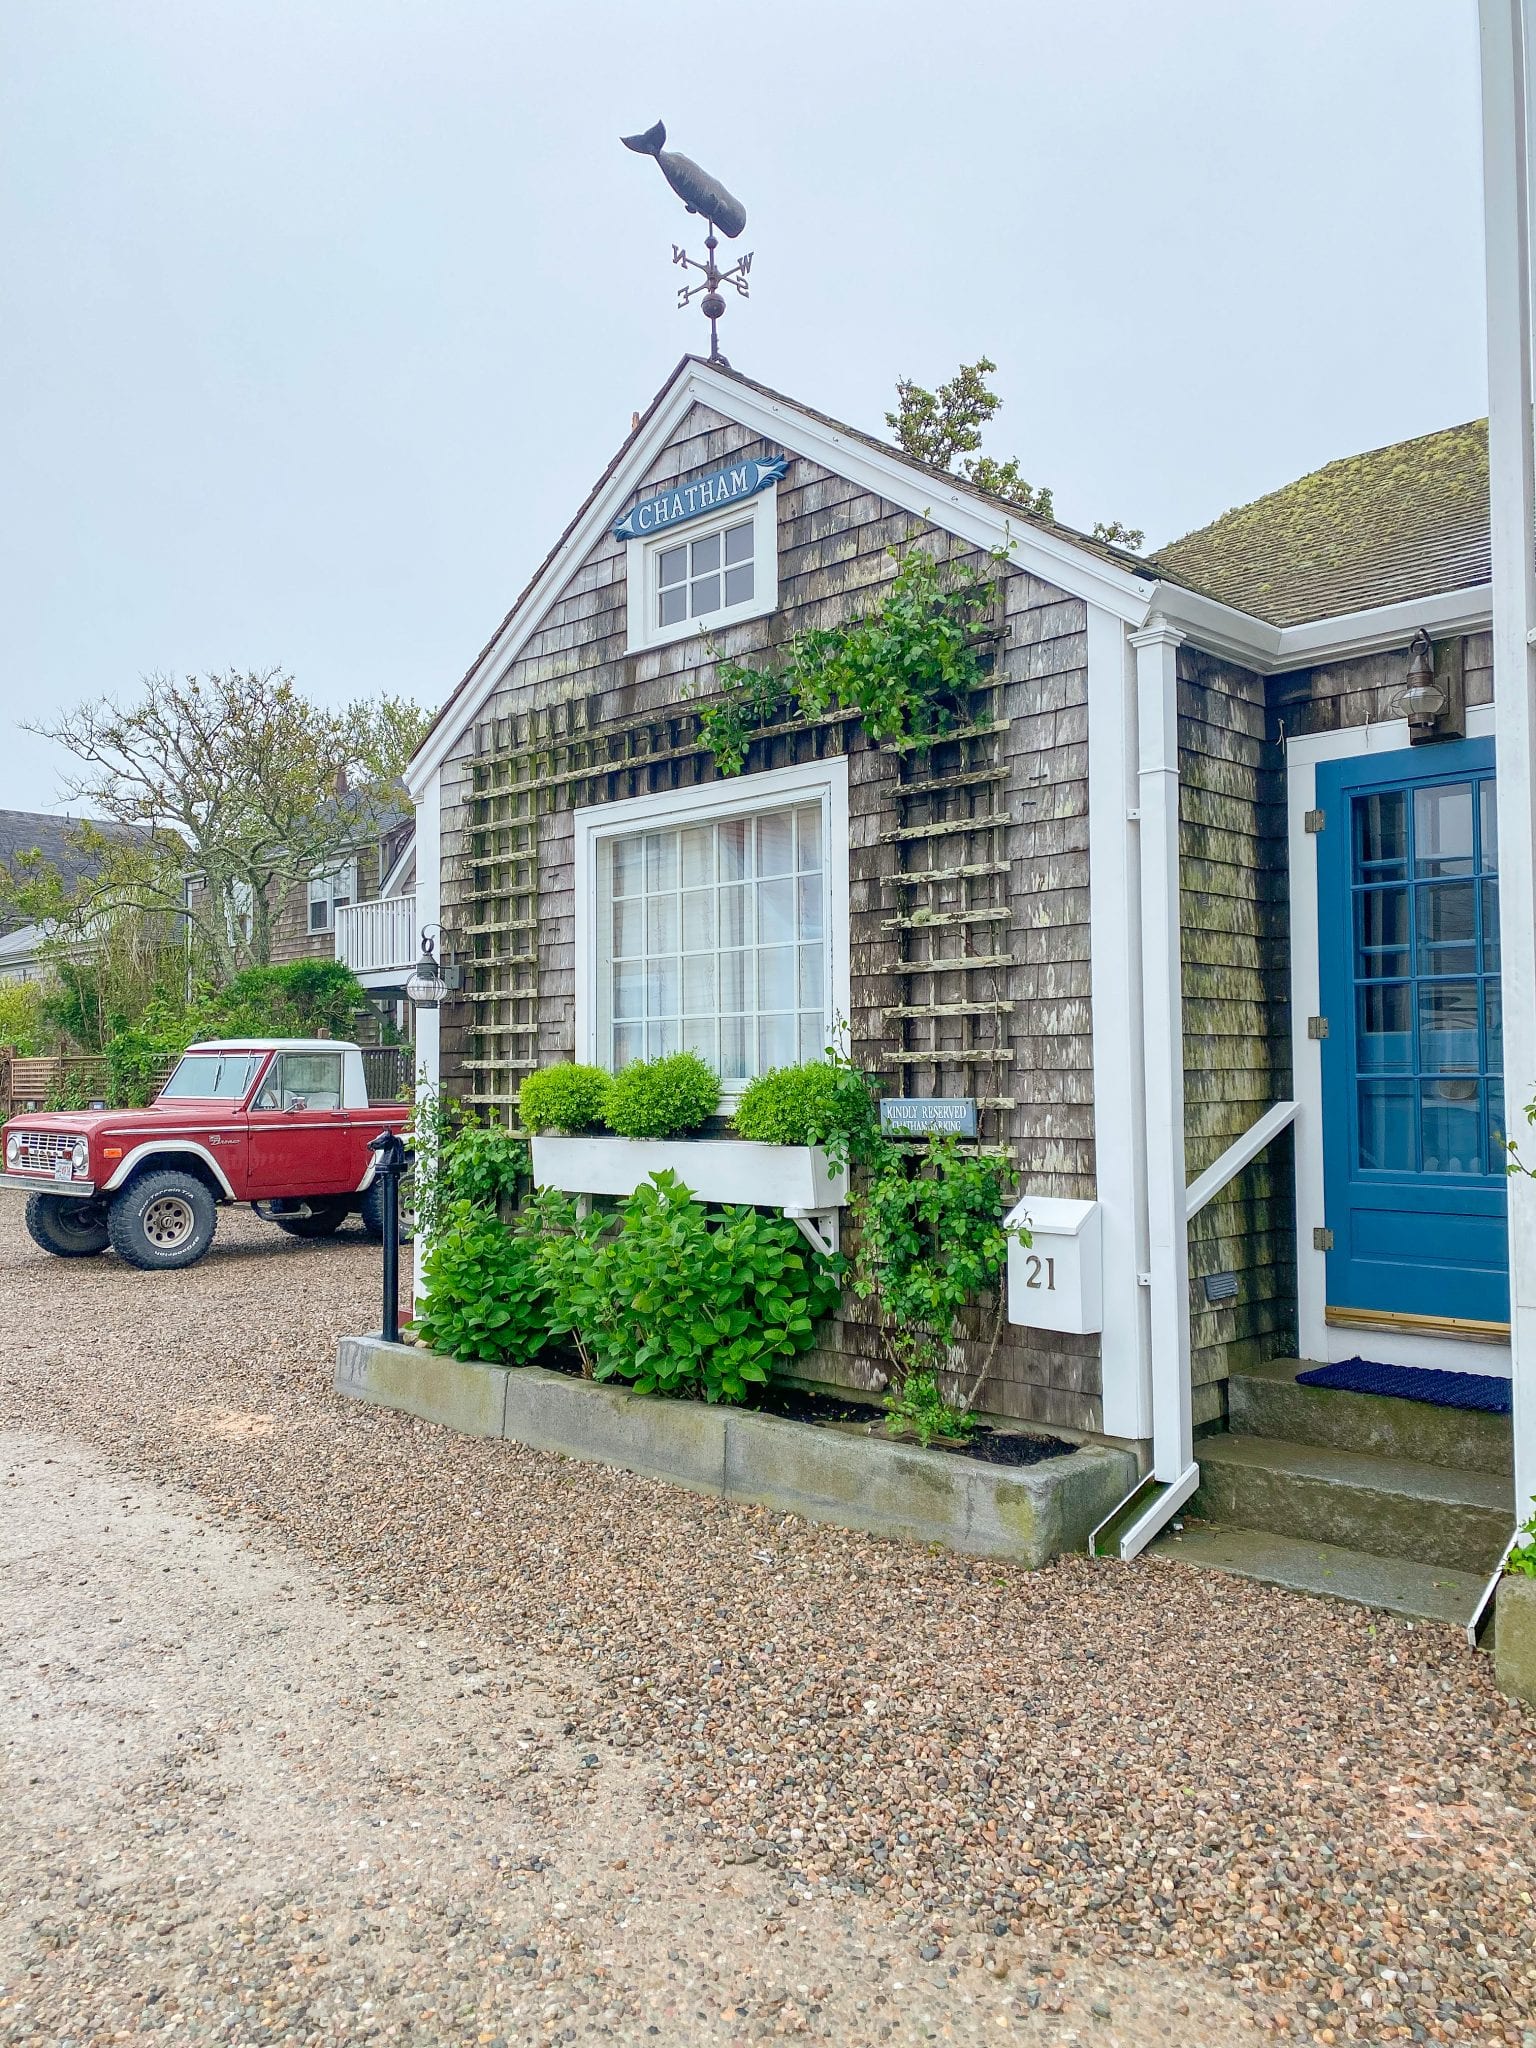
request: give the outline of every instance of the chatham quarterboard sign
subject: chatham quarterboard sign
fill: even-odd
[[[673,485],[641,501],[616,521],[611,532],[618,539],[638,539],[750,498],[784,477],[789,463],[784,455],[770,458],[745,458],[682,485]]]
[[[880,1121],[882,1134],[889,1135],[976,1137],[978,1130],[977,1103],[973,1097],[883,1098],[880,1103]]]

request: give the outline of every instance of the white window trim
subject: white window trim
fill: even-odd
[[[849,924],[849,807],[847,758],[839,757],[576,810],[574,817],[576,1057],[585,1062],[607,1067],[599,1041],[596,891],[600,842],[634,832],[731,818],[819,799],[823,804],[827,863],[830,1021],[834,1026],[851,1015]],[[733,1108],[743,1092],[722,1082],[722,1108]]]
[[[630,653],[665,646],[771,613],[778,605],[777,526],[777,483],[768,485],[749,500],[626,542],[627,638]],[[748,520],[753,522],[754,597],[739,604],[665,627],[655,624],[654,558],[665,548],[700,539]]]
[[[1411,749],[1407,720],[1391,719],[1286,740],[1289,864],[1293,1094],[1299,1108],[1295,1122],[1295,1181],[1299,1351],[1304,1358],[1335,1363],[1363,1352],[1400,1365],[1509,1375],[1509,1345],[1382,1329],[1366,1332],[1326,1322],[1326,1254],[1314,1247],[1313,1230],[1325,1223],[1321,1044],[1308,1036],[1307,1020],[1320,1012],[1318,837],[1306,830],[1306,817],[1316,806],[1316,770],[1319,762],[1388,753],[1422,760],[1422,750]],[[1492,705],[1467,707],[1466,737],[1491,737],[1495,729]]]
[[[358,901],[358,862],[355,854],[338,863],[335,867],[311,876],[309,880],[306,903],[307,932],[312,936],[320,936],[335,931],[337,904],[336,885],[346,877],[348,889],[344,907],[349,907]],[[327,912],[326,922],[317,926],[313,921],[313,909],[318,902],[324,902]],[[312,892],[322,884],[326,890],[324,897],[318,897]]]

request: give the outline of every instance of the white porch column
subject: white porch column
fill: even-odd
[[[416,889],[417,941],[421,931],[438,927],[441,917],[441,770],[437,770],[416,797]],[[416,1011],[416,1061],[418,1102],[437,1091],[440,1083],[440,1010]],[[426,1246],[421,1233],[414,1240],[413,1295],[418,1306],[423,1294],[423,1263]],[[438,958],[443,952],[439,942]]]
[[[1136,653],[1146,1147],[1154,1478],[1172,1484],[1186,1478],[1193,1461],[1186,1197],[1184,1070],[1180,910],[1177,650],[1184,637],[1155,615],[1146,628],[1129,636]]]
[[[1480,0],[1489,383],[1494,697],[1500,885],[1504,1084],[1507,1123],[1529,1157],[1532,1137],[1522,1112],[1536,1094],[1536,891],[1533,887],[1536,817],[1533,751],[1536,738],[1536,471],[1532,445],[1531,106],[1524,0]],[[1517,1174],[1508,1183],[1516,1518],[1523,1520],[1536,1486],[1536,1181]]]

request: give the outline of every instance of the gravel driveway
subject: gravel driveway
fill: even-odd
[[[1452,1635],[1147,1561],[1130,1568],[1072,1560],[1036,1575],[810,1525],[337,1402],[328,1390],[335,1333],[377,1324],[377,1252],[353,1238],[306,1246],[237,1215],[204,1265],[168,1277],[45,1258],[23,1236],[14,1202],[0,1209],[0,1463],[5,1478],[0,1633],[5,1778],[0,1823],[0,2042],[96,2042],[158,2032],[183,2041],[737,2041],[803,2032],[853,2044],[934,2039],[1213,2043],[1256,2038],[1501,2040],[1536,2048],[1536,1730]]]

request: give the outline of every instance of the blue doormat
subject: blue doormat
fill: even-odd
[[[1437,1369],[1415,1368],[1372,1362],[1358,1357],[1297,1374],[1296,1384],[1403,1398],[1436,1405],[1499,1413],[1512,1412],[1512,1382],[1506,1377]]]

